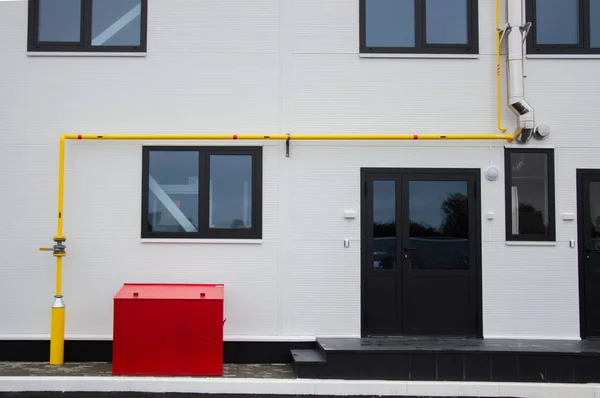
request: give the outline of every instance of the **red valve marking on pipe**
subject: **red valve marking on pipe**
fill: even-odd
[[[418,134],[414,134],[413,139],[416,140],[418,139]]]
[[[236,134],[234,134],[233,137],[234,140],[237,140],[238,139],[238,135]]]
[[[82,139],[82,135],[80,134],[78,134],[77,138],[80,139]]]

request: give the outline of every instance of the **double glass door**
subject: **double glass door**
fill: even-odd
[[[480,263],[479,259],[480,231],[480,213],[476,189],[479,172],[471,170],[372,170],[363,170],[363,202],[362,319],[363,335],[478,335],[480,328]]]
[[[579,265],[580,283],[581,333],[583,337],[600,337],[600,170],[586,170],[578,172],[579,182],[578,198],[579,206],[579,253],[580,261]]]

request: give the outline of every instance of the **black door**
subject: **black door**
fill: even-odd
[[[451,335],[480,336],[481,289],[480,264],[480,217],[479,200],[476,190],[479,183],[479,170],[434,170],[362,169],[363,192],[362,199],[362,335]]]
[[[600,170],[578,170],[578,215],[579,237],[579,263],[580,285],[580,306],[581,334],[583,338],[590,337],[600,337]]]

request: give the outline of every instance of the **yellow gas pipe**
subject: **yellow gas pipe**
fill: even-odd
[[[183,134],[163,134],[145,135],[139,134],[125,135],[65,134],[60,139],[75,140],[289,140],[402,140],[507,140],[511,141],[514,137],[509,134],[449,134],[445,135],[435,134],[363,134],[359,135],[339,134],[305,134],[293,136],[289,134],[276,134],[272,135],[252,134],[199,134],[195,135]]]
[[[509,134],[452,134],[448,135],[430,134],[399,134],[349,135],[317,135],[313,134],[292,136],[288,134],[262,135],[258,134],[239,135],[235,134],[208,134],[186,135],[177,134],[135,135],[124,135],[64,134],[60,138],[58,185],[58,213],[57,234],[53,239],[56,244],[51,248],[39,248],[43,251],[52,251],[56,259],[56,291],[51,313],[50,360],[51,365],[64,365],[64,341],[65,319],[65,306],[62,294],[62,259],[66,255],[64,243],[66,239],[63,233],[64,176],[65,140],[288,140],[423,140],[503,140],[512,141],[514,137]]]
[[[501,69],[500,65],[501,59],[501,40],[502,32],[500,29],[500,0],[496,0],[496,43],[497,79],[497,127],[500,131],[505,132],[508,130],[502,126],[501,121]]]

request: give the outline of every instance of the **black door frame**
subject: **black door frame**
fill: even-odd
[[[579,306],[580,330],[580,337],[583,339],[587,339],[586,307],[585,303],[586,299],[585,290],[585,251],[583,239],[584,237],[584,223],[583,216],[584,210],[583,203],[584,177],[591,175],[600,175],[600,169],[576,169],[577,212],[577,238],[578,242],[577,246],[578,252],[577,256],[578,260]]]
[[[479,221],[475,223],[476,228],[474,233],[476,238],[475,247],[476,256],[474,260],[476,284],[476,296],[477,338],[483,338],[483,323],[482,314],[483,310],[482,293],[482,241],[481,226],[482,222],[481,207],[481,169],[475,168],[360,168],[360,191],[361,213],[360,219],[361,223],[361,256],[361,280],[360,284],[361,300],[360,316],[361,318],[361,337],[368,337],[366,330],[366,317],[367,313],[366,309],[367,251],[367,232],[366,228],[368,217],[368,201],[365,197],[367,190],[367,176],[370,174],[380,174],[385,175],[406,173],[407,174],[438,174],[442,175],[453,174],[470,174],[474,177],[475,211],[475,217]],[[399,210],[397,207],[397,215]]]

